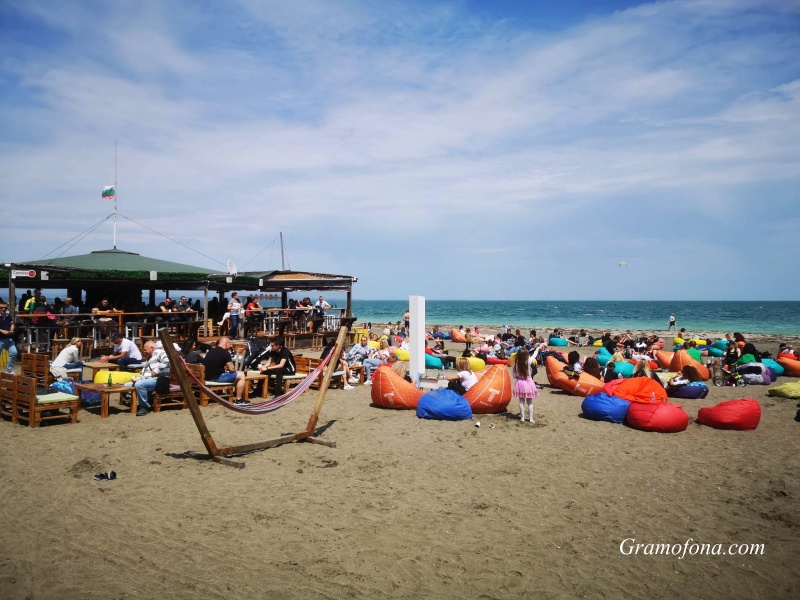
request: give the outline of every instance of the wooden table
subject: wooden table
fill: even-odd
[[[136,414],[137,408],[137,401],[135,389],[131,387],[120,384],[114,384],[110,386],[102,383],[76,383],[76,389],[82,398],[82,391],[88,391],[100,393],[101,398],[101,418],[107,418],[109,414],[109,403],[111,394],[119,394],[132,393],[131,408],[131,414]]]
[[[102,370],[117,371],[121,368],[115,363],[106,362],[98,361],[87,361],[83,363],[83,368],[90,370],[90,375],[88,379],[93,382],[97,371]]]
[[[363,365],[358,363],[357,365],[353,365],[349,367],[352,374],[357,376],[359,380],[359,385],[364,385],[365,379]],[[349,385],[350,383],[348,380],[347,384]]]
[[[249,388],[251,382],[261,382],[262,391],[261,396],[264,399],[268,398],[268,376],[257,371],[245,371],[245,383],[243,395],[243,400],[249,400]]]

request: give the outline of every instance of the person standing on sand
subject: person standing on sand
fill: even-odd
[[[529,415],[530,423],[535,424],[533,410],[533,399],[539,396],[539,392],[537,387],[530,374],[530,366],[531,360],[528,351],[523,348],[517,352],[516,359],[512,370],[512,374],[515,381],[513,394],[519,401],[521,422],[525,422],[526,406],[527,404]]]
[[[670,317],[669,318],[668,327],[668,331],[672,330],[673,329],[677,330],[676,318],[675,313],[672,313]]]

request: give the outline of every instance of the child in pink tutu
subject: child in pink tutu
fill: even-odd
[[[525,349],[521,349],[517,352],[512,373],[515,381],[514,386],[514,396],[519,399],[521,421],[525,422],[526,407],[526,403],[528,408],[530,417],[530,423],[535,423],[533,409],[533,398],[538,397],[539,393],[538,389],[531,376],[531,360],[529,352]]]

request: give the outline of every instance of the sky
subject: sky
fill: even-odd
[[[118,182],[117,248],[224,272],[229,259],[243,272],[282,268],[278,234],[284,234],[286,268],[356,276],[355,299],[399,299],[418,294],[431,299],[532,300],[800,300],[800,0],[548,1],[173,0],[161,1],[4,0],[0,5],[0,205],[4,212],[0,259],[6,263],[74,255],[113,247],[113,202],[101,199],[102,187]]]

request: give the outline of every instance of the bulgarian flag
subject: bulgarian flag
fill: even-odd
[[[102,192],[102,199],[116,200],[116,193],[115,186],[105,186]]]

